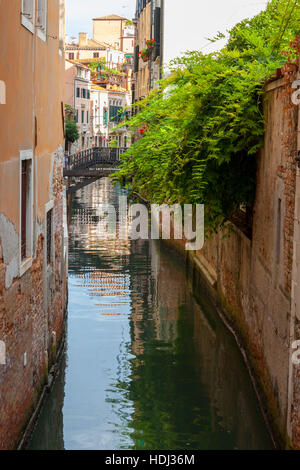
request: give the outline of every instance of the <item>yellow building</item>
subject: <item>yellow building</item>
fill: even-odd
[[[62,336],[66,298],[66,275],[67,237],[65,219],[65,203],[62,172],[64,153],[64,0],[5,0],[0,2],[0,39],[1,43],[0,66],[0,139],[1,143],[0,162],[0,398],[0,449],[10,449],[16,446],[39,397],[48,372],[48,365],[55,359],[54,354]]]
[[[134,28],[130,21],[125,18],[112,14],[114,15],[110,15],[93,19],[93,39],[99,42],[103,42],[107,43],[112,47],[125,53],[129,54],[133,54],[134,48]]]
[[[66,58],[69,60],[81,61],[82,63],[89,62],[97,61],[99,59],[105,61],[107,65],[111,68],[117,69],[121,69],[125,62],[127,62],[126,54],[122,51],[116,48],[105,42],[100,42],[93,39],[88,39],[87,33],[79,33],[79,39],[77,43],[73,42],[73,43],[66,44]]]
[[[79,33],[78,43],[74,43],[66,44],[66,58],[70,60],[92,59],[105,58],[105,61],[107,56],[106,51],[110,46],[106,43],[102,43],[88,38],[86,33]]]

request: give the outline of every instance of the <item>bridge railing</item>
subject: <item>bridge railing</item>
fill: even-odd
[[[106,147],[95,147],[77,153],[72,155],[65,155],[64,168],[67,170],[86,169],[98,164],[106,164],[117,165],[120,160],[120,156],[128,149],[121,147],[114,148]]]

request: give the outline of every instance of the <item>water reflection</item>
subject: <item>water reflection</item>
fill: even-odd
[[[115,189],[107,179],[103,179],[77,192],[72,202],[70,231],[69,284],[69,316],[67,366],[63,363],[61,373],[40,417],[30,447],[37,449],[196,449],[267,449],[271,446],[248,375],[234,341],[209,305],[200,305],[191,294],[181,261],[157,242],[120,240],[99,241],[97,205],[102,202],[117,203],[120,190]]]

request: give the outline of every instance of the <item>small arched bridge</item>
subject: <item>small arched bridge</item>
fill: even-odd
[[[128,149],[124,148],[106,148],[97,147],[82,151],[72,155],[66,155],[65,154],[63,176],[69,178],[69,182],[67,192],[69,194],[102,177],[108,176],[112,173],[115,172],[120,162],[120,156]]]

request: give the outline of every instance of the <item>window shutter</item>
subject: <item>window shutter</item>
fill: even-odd
[[[23,159],[22,164],[22,190],[21,199],[22,197],[21,204],[21,256],[22,260],[26,258],[26,240],[27,224],[26,220],[27,212],[27,197],[28,175],[28,161]]]
[[[139,48],[138,44],[135,48],[134,61],[134,71],[135,73],[138,72],[139,57],[138,58]]]
[[[154,12],[154,38],[156,42],[155,46],[154,55],[154,61],[159,55],[160,57],[160,53],[161,33],[161,8],[157,7]]]
[[[64,49],[64,32],[65,14],[65,5],[64,0],[59,0],[59,50],[62,52]]]
[[[51,262],[52,256],[52,209],[47,212],[47,262],[48,266]]]
[[[22,14],[27,17],[29,18],[27,19],[33,20],[34,16],[34,0],[23,0],[22,7]]]
[[[47,18],[47,0],[38,0],[37,7],[37,25],[44,33],[46,32]]]

